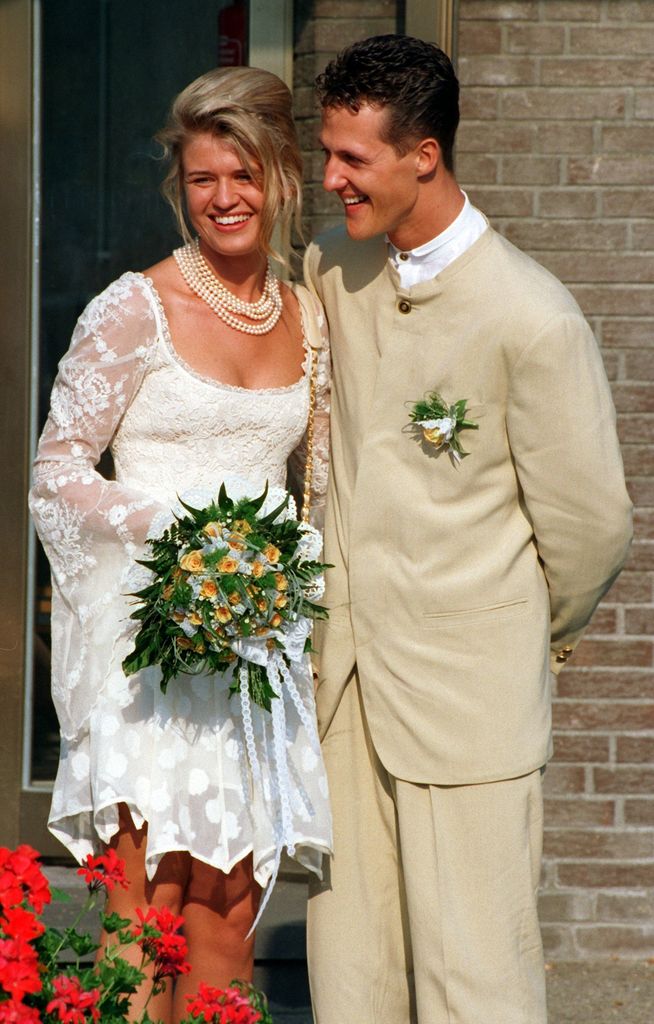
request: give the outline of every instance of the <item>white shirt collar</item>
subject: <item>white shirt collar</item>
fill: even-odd
[[[410,250],[400,250],[387,238],[390,259],[400,275],[402,286],[406,288],[434,277],[475,242],[487,227],[486,219],[470,202],[467,195],[463,191],[464,201],[462,209],[455,219],[445,230],[423,245]]]

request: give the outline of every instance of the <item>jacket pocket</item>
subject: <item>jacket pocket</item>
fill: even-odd
[[[526,612],[528,605],[527,597],[512,600],[465,610],[441,612],[423,612],[422,617],[421,628],[433,630],[456,627],[467,627],[473,624],[486,622],[491,623],[502,620],[519,617]]]

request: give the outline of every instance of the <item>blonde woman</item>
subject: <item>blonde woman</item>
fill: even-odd
[[[313,726],[314,709],[310,666],[294,673],[295,695],[284,693],[286,755],[274,758],[270,714],[253,705],[254,739],[262,772],[259,781],[252,776],[238,699],[229,700],[226,678],[181,676],[161,694],[158,669],[146,669],[127,679],[120,668],[132,638],[128,592],[146,539],[170,523],[178,497],[201,487],[216,493],[222,480],[253,495],[286,487],[287,459],[300,456],[309,413],[311,364],[316,359],[314,488],[324,490],[328,359],[321,314],[304,288],[280,283],[269,269],[274,223],[299,217],[301,166],[288,89],[273,75],[256,69],[236,68],[209,72],[177,96],[160,139],[171,162],[164,189],[177,215],[185,245],[143,273],[127,272],[90,303],[77,324],[70,350],[61,362],[35,464],[31,507],[53,574],[53,694],[61,725],[62,749],[48,826],[78,860],[111,846],[125,859],[131,888],[111,893],[108,909],[133,918],[136,907],[165,906],[184,917],[191,972],[148,1005],[150,1015],[168,1022],[184,1015],[187,995],[202,982],[220,986],[252,975],[253,937],[246,938],[256,917],[261,891],[274,875],[283,848],[317,874],[331,838],[326,782]],[[106,481],[94,468],[106,447],[113,454],[116,480]]]

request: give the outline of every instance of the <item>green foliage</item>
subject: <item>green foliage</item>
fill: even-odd
[[[231,674],[230,693],[238,692],[240,667],[247,664],[250,699],[270,712],[276,694],[267,677],[266,668],[247,661],[233,646],[240,639],[283,652],[283,632],[300,617],[325,618],[328,611],[306,595],[327,566],[315,560],[304,560],[298,548],[307,527],[291,517],[276,521],[287,510],[289,495],[265,516],[260,514],[267,496],[267,486],[259,497],[231,500],[223,483],[216,499],[200,510],[180,500],[185,512],[158,538],[147,541],[152,556],[139,562],[153,574],[152,582],[133,595],[139,603],[130,616],[140,624],[132,650],[122,662],[126,676],[157,664],[161,670],[161,689],[165,692],[170,681],[184,674]]]
[[[470,454],[464,450],[460,442],[459,431],[466,429],[478,430],[478,424],[471,420],[466,419],[467,399],[460,399],[451,405],[447,403],[439,393],[435,391],[426,395],[424,399],[415,403],[410,412],[410,420],[418,426],[426,421],[448,419],[454,422],[450,437],[435,442],[428,438],[423,438],[427,444],[434,444],[436,448],[442,448],[456,454],[459,460]]]

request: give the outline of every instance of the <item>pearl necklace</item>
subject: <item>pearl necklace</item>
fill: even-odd
[[[199,238],[173,251],[173,255],[182,276],[189,287],[229,326],[242,332],[253,335],[262,335],[270,332],[276,325],[280,318],[282,310],[282,302],[279,283],[267,265],[262,297],[253,304],[239,298],[226,288],[214,273],[200,251]],[[246,318],[253,323],[246,322],[241,318]]]

